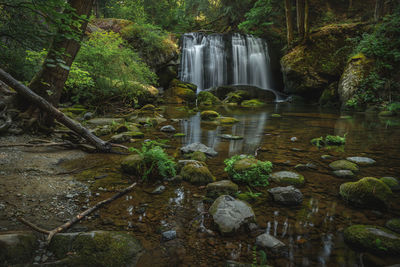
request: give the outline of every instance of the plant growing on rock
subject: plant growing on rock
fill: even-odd
[[[339,136],[327,135],[324,139],[323,137],[315,138],[311,140],[311,144],[315,145],[320,148],[320,147],[327,146],[340,146],[345,144],[346,142],[346,133],[343,137]]]
[[[152,173],[156,172],[164,178],[172,177],[176,175],[176,164],[159,145],[161,143],[151,141],[143,143],[141,150],[133,148],[130,148],[130,151],[137,153],[142,160],[139,164],[138,168],[143,180],[147,179]]]
[[[224,170],[228,173],[232,180],[243,183],[253,186],[265,186],[269,184],[268,181],[269,175],[272,170],[272,163],[268,161],[263,161],[257,160],[254,156],[246,155],[236,155],[224,161],[226,166]]]

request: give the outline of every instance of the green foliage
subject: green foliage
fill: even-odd
[[[382,240],[378,238],[375,240],[375,244],[378,249],[383,251],[387,251],[387,248],[382,245]]]
[[[230,175],[234,181],[240,182],[248,184],[252,186],[266,186],[269,184],[268,181],[269,175],[272,170],[272,163],[268,161],[256,161],[256,163],[252,164],[244,170],[237,171],[234,165],[239,161],[245,159],[256,159],[252,156],[248,155],[235,155],[230,158],[225,160],[224,162],[226,166],[224,170]]]
[[[242,193],[238,193],[236,194],[239,199],[249,201],[254,201],[263,194],[261,193],[254,193],[248,185],[247,187],[248,191]]]
[[[320,148],[320,147],[327,146],[340,146],[345,144],[346,142],[346,133],[343,137],[339,136],[327,135],[325,138],[325,139],[322,137],[315,138],[311,140],[311,144],[315,145]]]
[[[397,77],[399,75],[400,53],[400,38],[398,38],[400,34],[400,8],[397,8],[392,15],[387,15],[382,22],[376,25],[372,33],[364,33],[361,38],[355,41],[360,41],[354,50],[354,54],[361,53],[373,61],[371,69],[367,77],[362,82],[359,92],[356,96],[358,104],[364,106],[368,103],[377,103],[393,99],[400,99],[400,95],[397,89],[399,87],[399,83]]]
[[[264,250],[260,250],[259,252],[260,258],[260,264],[258,264],[257,253],[257,245],[254,245],[252,251],[253,260],[251,266],[254,267],[267,267],[270,265],[267,265],[267,256]]]
[[[392,103],[387,106],[387,110],[394,112],[397,114],[400,113],[400,102],[394,102]]]
[[[140,59],[135,52],[128,48],[119,34],[111,32],[97,32],[92,34],[88,40],[83,44],[71,69],[71,74],[66,83],[67,94],[74,95],[73,100],[95,105],[101,103],[101,101],[113,99],[126,101],[126,103],[137,102],[139,97],[146,92],[143,85],[152,84],[156,82],[156,76]]]
[[[143,163],[141,165],[143,172],[142,179],[145,180],[156,170],[158,174],[165,178],[169,178],[176,175],[176,165],[174,161],[168,156],[161,146],[159,142],[150,141],[148,142],[144,142],[142,146],[141,150],[136,149],[131,147],[129,151],[138,153],[143,159]]]

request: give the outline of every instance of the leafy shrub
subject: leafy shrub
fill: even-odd
[[[129,151],[138,153],[143,159],[141,166],[143,172],[142,179],[144,180],[148,178],[152,174],[158,174],[165,178],[172,177],[176,175],[176,164],[159,145],[159,143],[151,141],[143,143],[141,150],[136,149],[131,147]]]
[[[89,39],[83,44],[71,69],[71,74],[68,79],[66,85],[66,89],[68,94],[74,95],[74,100],[88,104],[98,104],[105,100],[122,100],[128,103],[136,101],[146,91],[143,85],[152,84],[156,83],[156,75],[151,71],[147,65],[143,63],[135,52],[127,47],[125,42],[118,33],[110,32],[96,32],[91,34]]]
[[[272,163],[268,161],[262,161],[256,160],[253,156],[247,155],[236,155],[224,161],[226,166],[224,170],[228,173],[232,180],[248,184],[252,186],[266,186],[269,184],[268,181],[269,175],[272,170]],[[250,166],[246,166],[246,168],[242,170],[237,170],[237,166],[234,164],[243,159],[249,159],[253,161]]]
[[[390,104],[387,107],[388,110],[396,113],[400,113],[400,102],[394,102]]]

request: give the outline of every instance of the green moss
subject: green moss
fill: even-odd
[[[382,227],[369,225],[353,225],[345,229],[344,234],[345,241],[349,244],[376,254],[400,254],[400,236],[394,232]]]
[[[218,112],[211,110],[207,110],[200,113],[202,121],[203,120],[210,121],[214,120],[218,117],[220,116]]]
[[[87,111],[88,110],[83,107],[71,107],[67,108],[62,108],[61,111],[65,113],[65,112],[69,112],[76,115],[80,115],[87,112]]]
[[[390,219],[386,224],[386,227],[393,231],[397,233],[400,233],[400,218]]]
[[[21,233],[0,234],[0,264],[5,264],[1,266],[10,266],[14,264],[21,264],[29,262],[34,254],[38,246],[37,239],[35,235],[31,232],[19,232]]]
[[[367,207],[384,208],[389,206],[389,203],[392,196],[392,192],[390,188],[383,182],[378,179],[371,177],[365,177],[356,182],[351,182],[345,183],[340,186],[340,194],[343,198],[345,200],[357,205]]]
[[[196,160],[201,162],[205,162],[207,158],[206,154],[200,151],[195,151],[195,152],[187,154],[184,154],[184,157],[192,160]]]
[[[271,174],[270,178],[275,182],[279,184],[288,185],[302,186],[305,182],[304,176],[298,173],[289,171],[280,171],[272,174]]]
[[[256,99],[252,99],[250,100],[246,100],[241,102],[241,105],[242,107],[255,108],[261,107],[265,105],[265,103],[260,101],[261,100]]]
[[[358,165],[352,162],[345,160],[338,160],[329,164],[329,167],[334,170],[349,170],[355,172],[359,171],[359,169]]]
[[[196,98],[196,93],[190,89],[189,89],[182,87],[175,87],[173,90],[173,94],[186,101],[191,103],[195,102]]]
[[[221,103],[221,101],[215,96],[211,93],[207,91],[201,91],[197,96],[197,101],[198,105],[203,106],[208,106],[217,105]]]
[[[268,161],[261,161],[256,159],[252,156],[248,155],[236,155],[224,161],[226,166],[224,170],[228,173],[232,180],[243,183],[253,186],[264,186],[268,185],[268,179],[272,169],[272,163]]]
[[[384,117],[388,117],[397,115],[392,111],[386,110],[380,112],[379,113],[378,115]]]
[[[310,141],[311,143],[311,144],[315,145],[320,148],[320,147],[327,146],[340,146],[345,144],[346,142],[346,136],[340,137],[342,136],[338,136],[328,135],[324,138],[322,137],[314,138]]]
[[[217,119],[220,124],[225,124],[229,125],[234,124],[238,122],[239,122],[239,120],[235,118],[231,117],[221,117]]]
[[[195,162],[196,163],[191,163],[187,164],[181,169],[181,173],[180,174],[183,178],[184,180],[188,181],[193,184],[198,184],[205,185],[207,184],[215,181],[215,178],[211,173],[207,167],[202,164],[198,164]]]
[[[280,118],[283,117],[279,114],[272,114],[271,117],[274,118]]]
[[[228,93],[225,99],[224,98],[224,103],[235,104],[240,104],[242,101],[250,99],[250,95],[248,91],[242,90],[238,90],[233,92]]]
[[[317,146],[318,147],[323,147],[325,145],[324,138],[322,137],[317,137],[319,138],[314,138],[310,141],[311,143],[312,144]]]
[[[380,180],[390,187],[392,190],[395,189],[399,188],[400,187],[400,183],[399,182],[396,178],[390,177],[384,177],[380,178]]]
[[[187,135],[184,133],[176,133],[172,136],[177,137],[184,137]]]

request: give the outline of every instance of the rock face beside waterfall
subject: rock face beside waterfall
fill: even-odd
[[[180,80],[198,85],[198,91],[223,85],[250,85],[265,89],[272,89],[271,80],[270,62],[267,43],[263,40],[249,35],[233,34],[214,34],[208,35],[201,33],[187,33],[183,35],[182,44],[182,54],[180,68]]]

